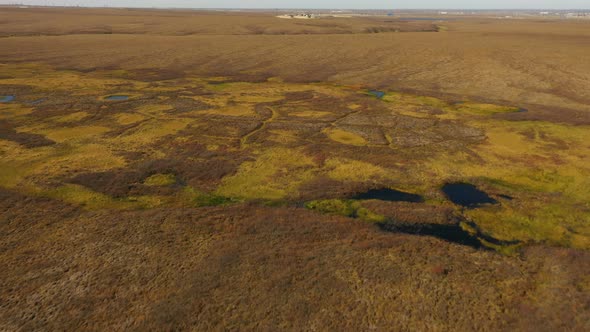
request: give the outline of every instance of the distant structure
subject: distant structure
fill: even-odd
[[[317,15],[310,13],[298,13],[296,14],[289,14],[277,16],[278,18],[289,19],[313,19],[318,17]]]

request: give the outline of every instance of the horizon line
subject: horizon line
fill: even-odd
[[[97,8],[130,9],[179,9],[202,10],[315,10],[348,11],[372,10],[379,11],[405,10],[412,11],[439,11],[443,10],[462,11],[545,11],[549,10],[556,11],[569,11],[573,10],[584,11],[590,11],[590,7],[586,8],[565,8],[561,9],[553,8],[471,8],[387,8],[322,8],[272,7],[175,7],[153,6],[149,7],[139,6],[128,6],[106,5],[101,6],[81,5],[54,5],[48,4],[44,5],[38,4],[20,4],[16,3],[10,4],[0,4],[0,7],[43,7],[66,8]]]

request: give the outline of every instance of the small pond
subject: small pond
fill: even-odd
[[[111,95],[106,97],[105,100],[112,101],[121,101],[128,100],[129,98],[129,96],[125,95]]]
[[[9,95],[5,96],[0,96],[0,103],[7,103],[13,101],[15,98],[16,97],[12,95]]]
[[[384,188],[382,189],[371,189],[366,192],[355,195],[352,199],[361,200],[367,200],[372,199],[386,201],[391,201],[414,202],[425,202],[422,196],[416,194],[408,193],[392,189]]]
[[[376,90],[369,90],[369,94],[379,99],[381,99],[385,96],[385,92]]]
[[[478,249],[483,247],[481,242],[478,237],[471,234],[460,227],[460,225],[438,224],[407,224],[385,223],[377,224],[381,230],[389,232],[425,236],[432,236],[446,241],[468,246]]]
[[[387,232],[408,234],[420,236],[429,236],[441,239],[450,242],[472,247],[478,249],[483,249],[487,248],[482,241],[495,245],[502,246],[510,246],[519,244],[519,241],[503,241],[483,233],[475,223],[467,221],[467,225],[474,230],[474,234],[463,229],[460,224],[404,224],[392,222],[384,222],[377,225],[380,229]]]
[[[497,204],[498,202],[486,193],[480,190],[472,184],[464,183],[446,183],[442,188],[442,190],[449,200],[450,200],[455,204],[468,208],[476,208],[484,204]]]

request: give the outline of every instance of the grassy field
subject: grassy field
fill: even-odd
[[[0,104],[0,209],[0,261],[11,267],[0,272],[0,294],[9,301],[0,308],[0,329],[261,329],[389,329],[393,324],[395,330],[550,329],[589,329],[590,255],[590,120],[589,69],[580,56],[587,53],[588,23],[523,20],[502,22],[481,18],[443,22],[406,22],[377,17],[326,19],[297,22],[262,13],[213,13],[176,11],[1,8],[0,13],[0,97],[12,97]],[[496,203],[462,208],[442,191],[446,183],[470,183]],[[419,200],[357,198],[373,189],[382,189]]]

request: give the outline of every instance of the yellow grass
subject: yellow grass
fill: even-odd
[[[176,183],[176,178],[174,174],[158,174],[160,173],[152,175],[144,180],[144,184],[148,186],[164,186],[171,185],[175,183]]]
[[[146,116],[140,114],[134,113],[119,113],[114,116],[114,117],[117,122],[118,123],[122,125],[127,125],[135,123],[142,121],[146,119]]]
[[[261,199],[276,200],[285,198],[287,195],[295,193],[299,185],[312,178],[314,164],[311,158],[299,151],[295,150],[280,148],[272,148],[261,153],[255,161],[243,163],[236,174],[225,178],[220,186],[217,190],[217,193],[223,196],[236,197],[250,199]]]
[[[336,180],[345,181],[365,182],[364,181],[376,180],[387,177],[388,173],[385,169],[366,162],[342,158],[331,158],[326,160],[324,168],[327,172],[328,176]]]
[[[308,110],[310,111],[304,111],[289,113],[291,115],[299,117],[322,118],[320,117],[323,117],[328,116],[334,114],[330,112],[320,111],[314,111]]]
[[[337,142],[344,144],[359,146],[363,146],[367,144],[367,142],[364,138],[357,134],[350,132],[337,128],[331,128],[324,130],[324,133],[331,139]]]

